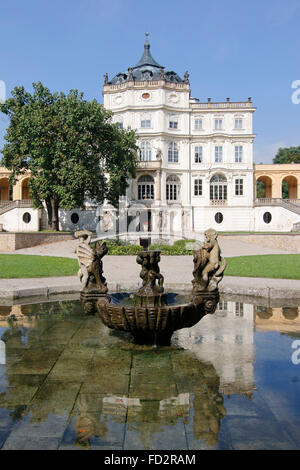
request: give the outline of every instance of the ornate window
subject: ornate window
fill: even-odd
[[[200,118],[196,118],[194,121],[194,129],[197,130],[202,130],[202,119]]]
[[[223,128],[223,119],[215,119],[215,130],[222,130]]]
[[[242,129],[243,127],[243,119],[241,118],[235,118],[235,124],[234,128],[237,129]]]
[[[139,178],[138,183],[138,199],[141,200],[149,199],[153,200],[154,198],[154,180],[152,176],[148,175],[144,175]]]
[[[242,196],[243,194],[243,179],[239,178],[237,179],[235,179],[235,195],[237,195]]]
[[[223,160],[223,147],[221,146],[215,146],[215,162],[222,162]]]
[[[168,162],[173,162],[177,163],[178,161],[178,147],[176,143],[177,142],[170,142],[168,148]]]
[[[166,200],[169,201],[177,201],[179,200],[180,188],[180,182],[179,178],[175,175],[170,175],[167,177],[166,184]]]
[[[243,146],[241,145],[237,145],[239,146],[235,146],[235,162],[238,163],[242,162],[243,160]]]
[[[123,129],[124,125],[123,127],[123,116],[120,114],[114,116],[114,122],[119,129]]]
[[[143,161],[150,161],[151,159],[151,146],[149,142],[147,141],[142,141],[140,147],[140,160]]]
[[[226,177],[220,174],[216,174],[211,178],[210,183],[210,200],[213,201],[223,201],[227,200],[227,181]]]
[[[151,116],[146,114],[147,115],[142,115],[141,118],[141,128],[151,128]]]
[[[169,129],[177,129],[178,127],[178,117],[173,115],[169,117]]]
[[[196,163],[200,163],[202,162],[203,150],[202,146],[195,146],[194,151],[195,164]]]
[[[199,178],[195,179],[194,180],[194,196],[202,196],[202,191],[203,190],[202,183],[202,179],[197,179]]]

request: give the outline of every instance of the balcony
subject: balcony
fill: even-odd
[[[212,199],[214,200],[210,200],[210,205],[215,206],[226,206],[227,204],[227,200],[223,199]]]
[[[161,161],[159,160],[149,160],[145,161],[139,161],[138,168],[140,170],[156,170],[161,168]]]

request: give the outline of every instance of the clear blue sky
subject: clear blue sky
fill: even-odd
[[[138,62],[143,51],[144,33],[148,30],[152,54],[156,61],[182,76],[187,69],[190,74],[192,96],[205,100],[210,97],[214,100],[246,100],[251,96],[257,109],[254,115],[254,131],[257,135],[254,146],[254,162],[270,163],[280,146],[300,145],[300,106],[292,103],[292,82],[300,79],[300,0],[254,0],[245,2],[240,0],[215,0],[211,2],[200,0],[12,0],[0,3],[0,41],[1,46],[0,79],[6,83],[8,97],[13,86],[22,85],[32,92],[32,82],[41,81],[53,91],[68,91],[74,88],[84,92],[85,99],[96,99],[102,103],[103,73],[108,72],[110,78]],[[3,145],[7,118],[0,114],[0,149]]]

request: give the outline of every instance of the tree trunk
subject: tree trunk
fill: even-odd
[[[55,198],[51,198],[52,216],[52,230],[57,231],[59,231],[59,218],[58,214],[59,204],[58,200],[54,197]]]
[[[47,210],[48,222],[48,229],[52,229],[52,209],[51,200],[49,196],[45,201]]]

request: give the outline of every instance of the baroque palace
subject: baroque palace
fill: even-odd
[[[137,130],[140,160],[136,179],[129,181],[126,197],[122,200],[120,213],[127,216],[121,232],[130,232],[130,238],[136,239],[141,231],[151,232],[154,238],[158,235],[190,236],[211,227],[219,231],[300,231],[300,165],[253,165],[253,117],[255,110],[251,97],[244,101],[232,102],[229,97],[223,102],[214,102],[209,98],[204,102],[192,97],[188,71],[181,78],[175,71],[168,71],[152,57],[147,33],[142,56],[137,64],[117,74],[111,79],[105,74],[103,93],[104,107],[113,112],[113,120],[121,127],[128,127]],[[38,230],[46,226],[45,212],[32,208],[28,188],[29,175],[23,176],[13,189],[8,182],[9,172],[4,168],[0,168],[0,222],[5,230]],[[82,228],[100,231],[113,231],[116,225],[116,210],[108,204],[96,208],[90,202],[84,210],[60,211],[60,221],[62,230],[75,230]],[[265,198],[256,199],[256,181],[263,181],[265,188]],[[289,199],[282,199],[282,181],[288,183]]]

